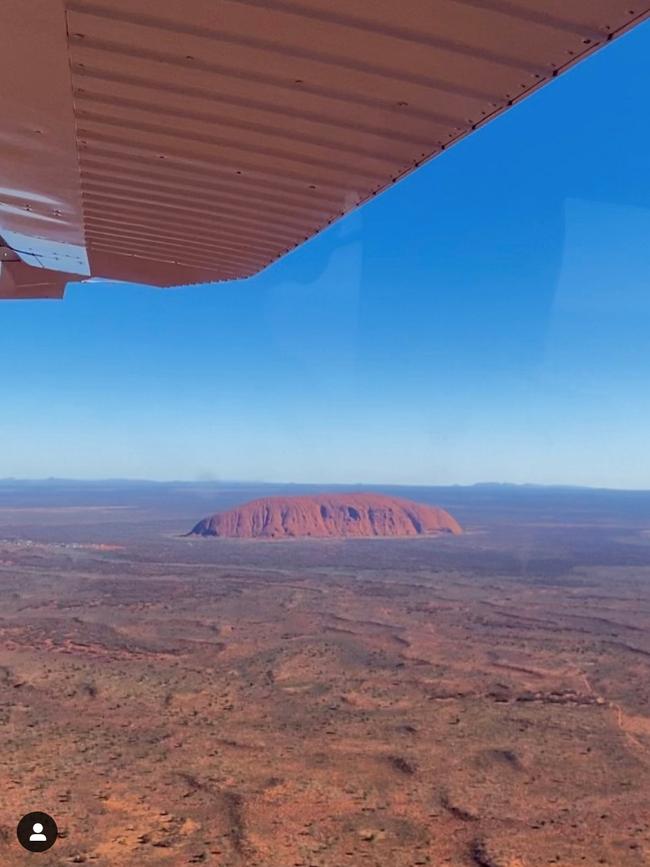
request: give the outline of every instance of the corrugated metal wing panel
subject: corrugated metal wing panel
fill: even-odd
[[[74,111],[74,133],[83,231],[93,273],[159,284],[231,279],[251,275],[443,150],[648,14],[649,5],[611,0],[402,0],[175,0],[165,0],[153,5],[145,0],[68,0],[62,4],[67,32],[66,60],[70,70],[70,116]]]

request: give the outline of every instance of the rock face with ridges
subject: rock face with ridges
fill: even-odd
[[[443,509],[400,498],[367,493],[325,494],[313,496],[272,497],[255,500],[241,506],[203,519],[190,531],[195,535],[231,538],[273,538],[308,537],[323,538],[404,537],[430,535],[441,533],[459,534],[463,531],[456,520]]]

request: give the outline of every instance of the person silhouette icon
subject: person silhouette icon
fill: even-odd
[[[43,826],[40,822],[33,823],[33,832],[29,838],[30,842],[47,842],[47,838],[45,834],[43,834]]]
[[[23,816],[18,823],[16,831],[17,837],[21,846],[31,852],[44,852],[48,850],[56,843],[58,836],[58,827],[51,815],[41,811],[33,811]]]

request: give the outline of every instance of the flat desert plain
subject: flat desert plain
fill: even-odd
[[[312,867],[446,865],[473,867],[537,867],[541,865],[633,867],[650,864],[650,494],[504,487],[404,489],[403,495],[445,507],[466,528],[463,536],[413,539],[252,541],[182,537],[204,515],[270,492],[260,486],[0,483],[0,864],[90,864],[108,867],[201,864],[230,867]],[[34,809],[50,813],[59,824],[60,840],[44,855],[24,852],[14,836],[18,819]]]

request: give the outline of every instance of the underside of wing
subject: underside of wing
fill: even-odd
[[[0,42],[3,102],[0,141],[0,297],[59,297],[67,280],[92,276],[164,286],[236,279],[253,275],[355,207],[368,200],[647,15],[649,6],[618,0],[408,0],[165,0],[153,4],[144,0],[4,0]]]

